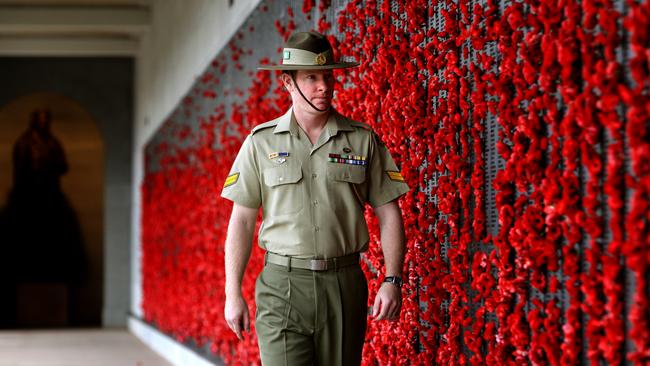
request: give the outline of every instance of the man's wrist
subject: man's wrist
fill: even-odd
[[[243,296],[242,292],[241,291],[241,286],[236,287],[230,288],[231,287],[226,287],[225,292],[226,297],[238,297]]]
[[[400,288],[402,287],[403,281],[401,277],[402,276],[385,276],[383,282],[386,283],[390,283]]]

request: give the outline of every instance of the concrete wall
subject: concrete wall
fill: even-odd
[[[261,0],[234,0],[231,7],[228,0],[168,0],[152,2],[152,20],[150,31],[143,38],[136,65],[135,111],[133,151],[133,172],[132,199],[134,203],[132,208],[131,255],[131,311],[135,318],[142,317],[141,303],[140,242],[140,186],[143,175],[143,155],[144,147],[148,140],[177,106],[196,80],[209,65],[213,59],[226,44]],[[186,351],[181,347],[168,352],[177,354]],[[140,329],[136,333],[142,338],[156,338],[145,335]],[[157,332],[152,328],[147,328],[146,332]]]

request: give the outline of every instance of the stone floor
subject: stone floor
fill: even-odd
[[[0,366],[166,366],[172,365],[151,350],[125,329],[79,329],[69,330],[60,330],[0,331]]]

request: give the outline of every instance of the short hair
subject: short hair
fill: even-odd
[[[296,78],[295,77],[297,73],[297,70],[282,70],[282,74],[286,74],[292,77],[292,78]]]

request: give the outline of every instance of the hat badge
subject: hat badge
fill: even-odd
[[[323,53],[319,53],[315,58],[315,64],[319,65],[323,65],[326,64],[327,60],[325,54]]]

